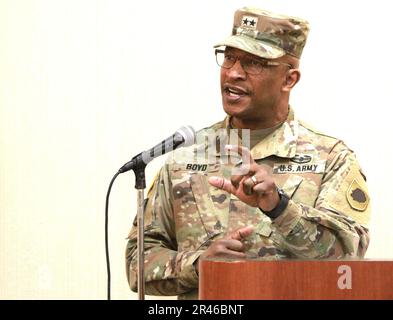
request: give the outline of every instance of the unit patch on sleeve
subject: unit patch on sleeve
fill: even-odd
[[[350,185],[346,193],[346,197],[348,202],[353,209],[360,211],[365,211],[367,208],[369,201],[369,197],[365,191],[361,188],[361,186],[355,178]]]

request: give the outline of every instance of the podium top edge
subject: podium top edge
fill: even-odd
[[[262,259],[239,259],[217,258],[201,258],[202,261],[213,261],[217,262],[236,263],[259,262],[328,262],[326,263],[333,262],[393,262],[393,259],[373,259],[369,258],[361,259],[357,258],[357,259],[318,259],[278,259],[274,260]]]

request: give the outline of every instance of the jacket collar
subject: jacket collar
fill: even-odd
[[[284,158],[293,158],[296,154],[298,134],[299,127],[299,123],[295,115],[294,110],[290,107],[286,121],[278,128],[267,136],[251,149],[251,154],[255,160],[262,159],[273,155]],[[230,118],[228,115],[223,121],[216,126],[221,129],[226,129],[228,135],[225,138],[226,140],[229,135],[230,125]],[[217,143],[224,137],[217,134]],[[221,156],[219,150],[217,150],[217,156]]]

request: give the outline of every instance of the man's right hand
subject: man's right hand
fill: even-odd
[[[242,240],[249,236],[253,232],[254,228],[253,226],[248,226],[236,230],[231,233],[222,239],[217,240],[212,243],[208,248],[194,263],[197,272],[199,275],[199,258],[215,258],[213,257],[236,259],[243,259],[247,256],[244,252],[245,248]]]

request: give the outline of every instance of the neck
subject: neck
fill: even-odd
[[[279,124],[284,122],[287,118],[289,110],[289,106],[285,108],[282,108],[273,112],[271,112],[265,117],[259,117],[258,119],[252,118],[248,119],[246,118],[242,118],[234,116],[232,117],[231,122],[232,126],[239,129],[249,129],[254,130],[271,128]]]

